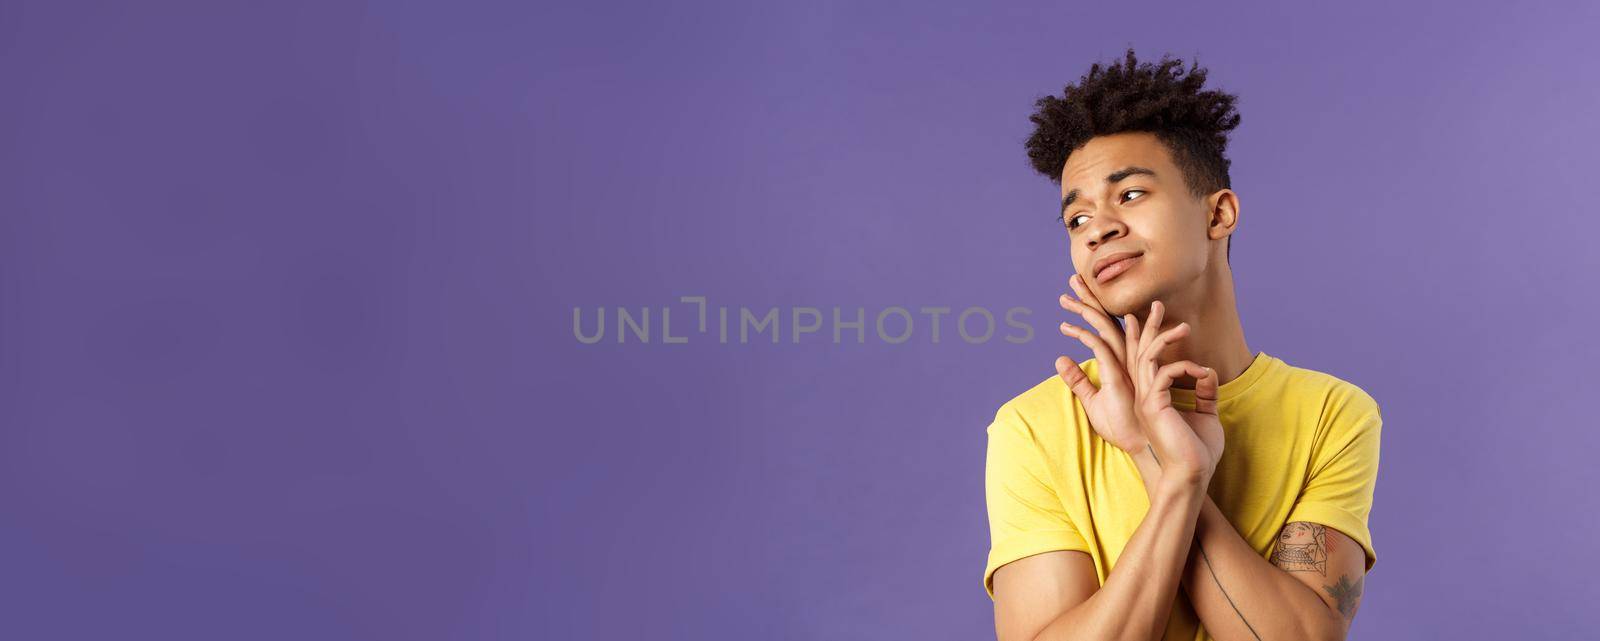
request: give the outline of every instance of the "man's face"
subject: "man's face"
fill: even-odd
[[[1063,209],[1063,222],[1067,226],[1073,267],[1110,313],[1144,316],[1152,300],[1160,299],[1171,307],[1175,296],[1200,279],[1213,259],[1221,261],[1225,232],[1214,241],[1208,235],[1212,198],[1195,200],[1165,145],[1151,132],[1127,132],[1094,138],[1069,156],[1062,175],[1062,199],[1073,198]],[[1094,268],[1098,260],[1128,251],[1139,255],[1096,276]]]

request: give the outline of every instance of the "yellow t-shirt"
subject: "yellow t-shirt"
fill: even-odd
[[[1376,401],[1357,386],[1325,373],[1297,367],[1259,351],[1244,373],[1219,387],[1218,415],[1227,436],[1224,452],[1207,491],[1238,532],[1265,558],[1269,560],[1283,524],[1304,520],[1333,527],[1361,544],[1369,572],[1376,560],[1368,525],[1378,465],[1381,419]],[[1102,586],[1149,507],[1149,500],[1132,456],[1101,438],[1089,425],[1081,403],[1058,376],[1053,376],[1002,405],[987,430],[986,495],[991,544],[984,576],[985,589],[993,600],[993,574],[998,567],[1021,558],[1053,550],[1080,550],[1091,554]],[[1180,587],[1164,639],[1211,640]],[[1171,388],[1175,408],[1193,410],[1194,390]],[[1083,369],[1095,385],[1100,384],[1096,361],[1083,361]]]

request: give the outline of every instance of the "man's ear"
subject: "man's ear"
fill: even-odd
[[[1207,201],[1210,205],[1207,233],[1209,239],[1218,240],[1225,238],[1231,235],[1237,227],[1239,216],[1239,201],[1236,193],[1229,189],[1223,189],[1212,195]]]

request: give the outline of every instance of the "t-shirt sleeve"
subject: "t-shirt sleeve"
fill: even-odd
[[[984,586],[990,598],[994,599],[993,574],[1001,566],[1024,557],[1056,550],[1089,550],[1088,544],[1064,509],[1051,483],[1043,454],[1024,420],[1011,408],[1003,406],[987,429],[987,449],[985,475],[985,491],[991,544],[984,576]]]
[[[1359,543],[1366,555],[1366,571],[1370,572],[1375,564],[1376,556],[1368,523],[1373,500],[1379,461],[1379,451],[1382,420],[1377,403],[1364,392],[1354,394],[1331,418],[1326,438],[1314,453],[1313,471],[1286,522],[1305,521],[1332,527]]]

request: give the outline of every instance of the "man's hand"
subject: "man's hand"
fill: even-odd
[[[1079,301],[1064,293],[1060,299],[1062,307],[1079,314],[1100,333],[1096,335],[1082,328],[1063,322],[1060,328],[1063,334],[1076,338],[1092,350],[1098,362],[1100,385],[1097,389],[1080,367],[1067,356],[1060,356],[1055,364],[1058,374],[1082,404],[1093,429],[1106,441],[1129,453],[1137,453],[1145,448],[1148,442],[1135,414],[1133,381],[1123,364],[1129,347],[1123,334],[1089,290],[1083,284],[1079,275],[1075,274],[1069,280],[1073,289],[1085,301]]]
[[[1161,332],[1164,305],[1157,299],[1151,303],[1151,312],[1147,315],[1148,327],[1141,328],[1138,319],[1130,313],[1126,317],[1128,344],[1134,346],[1131,370],[1135,391],[1135,412],[1164,472],[1195,476],[1209,482],[1223,451],[1224,433],[1215,412],[1218,378],[1215,370],[1186,360],[1161,365],[1156,358],[1167,345],[1188,333],[1187,323]],[[1170,388],[1175,379],[1185,373],[1197,379],[1195,391],[1196,411],[1182,412],[1172,406]],[[1199,411],[1203,404],[1209,411]]]
[[[1065,294],[1060,298],[1062,307],[1081,315],[1100,332],[1099,337],[1069,323],[1062,323],[1061,331],[1080,340],[1094,352],[1099,366],[1101,387],[1097,390],[1078,365],[1065,355],[1057,359],[1056,366],[1059,375],[1083,404],[1092,426],[1105,440],[1130,453],[1136,453],[1150,442],[1135,403],[1138,390],[1129,368],[1125,366],[1128,354],[1137,352],[1139,346],[1132,336],[1124,334],[1110,318],[1102,305],[1077,274],[1068,279],[1073,289],[1083,300],[1076,300]],[[1166,386],[1158,394],[1166,398],[1165,407],[1179,414],[1192,428],[1205,445],[1213,460],[1219,459],[1224,446],[1223,433],[1216,416],[1217,376],[1208,367],[1194,373],[1193,364],[1185,360],[1183,370],[1197,377],[1196,406],[1193,412],[1172,409]],[[1169,342],[1187,335],[1189,325],[1182,323],[1165,334],[1165,339],[1149,354],[1153,360]],[[1130,314],[1123,317],[1131,331],[1138,328],[1137,319]],[[1155,313],[1156,303],[1152,302],[1152,314],[1149,318],[1158,326],[1161,316]],[[1157,397],[1156,414],[1162,414]]]

